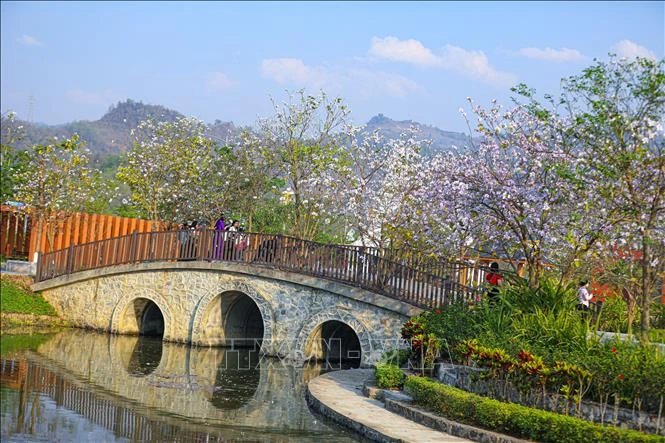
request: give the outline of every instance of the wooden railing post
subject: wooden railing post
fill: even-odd
[[[43,267],[43,259],[41,254],[38,254],[37,260],[36,273],[36,280],[37,282],[42,281]]]
[[[71,274],[73,270],[74,256],[74,246],[75,245],[71,244],[68,248],[67,260],[66,271],[66,275],[70,275]]]
[[[128,258],[128,263],[131,263],[135,261],[135,257],[137,241],[137,236],[138,234],[136,230],[132,233],[132,236],[130,242],[130,246]]]
[[[208,230],[201,230],[197,233],[199,234],[197,239],[198,241],[198,246],[197,255],[196,259],[201,262],[204,258],[206,253],[207,243],[206,239]]]

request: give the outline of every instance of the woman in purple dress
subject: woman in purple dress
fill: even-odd
[[[222,259],[223,251],[223,245],[226,226],[225,223],[225,219],[222,214],[215,224],[215,240],[214,244],[216,245],[214,256],[214,259],[218,260]]]

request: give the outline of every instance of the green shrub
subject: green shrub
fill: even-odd
[[[665,329],[650,329],[649,332],[649,340],[654,343],[658,343],[665,344]]]
[[[665,398],[665,356],[656,351],[653,347],[645,347],[617,339],[611,342],[600,343],[589,351],[588,355],[578,363],[594,375],[587,396],[595,401],[606,402],[612,402],[615,394],[621,399],[621,404],[625,407],[644,410],[657,414],[661,399]]]
[[[566,312],[574,310],[577,304],[576,289],[576,285],[573,283],[561,286],[558,278],[552,277],[542,277],[537,288],[531,288],[526,281],[517,281],[503,288],[502,295],[502,301],[511,307],[514,311],[524,313],[533,313],[537,309],[542,311],[558,313],[563,311]]]
[[[582,321],[579,314],[576,310],[567,311],[563,310],[543,310],[536,308],[531,313],[514,316],[511,327],[511,338],[516,342],[528,344],[529,349],[550,361],[564,359],[571,354],[578,353],[585,354],[593,343],[588,340],[590,331],[588,322]]]
[[[620,297],[608,297],[604,304],[603,304],[598,324],[598,329],[605,331],[626,333],[628,330],[628,326],[627,303]],[[633,331],[640,325],[641,310],[639,306],[635,306],[635,310],[633,322]]]
[[[469,364],[469,354],[459,345],[473,338],[477,346],[505,353],[509,358],[503,361],[498,353],[486,363],[494,365],[488,375],[501,380],[509,380],[525,395],[535,391],[539,382],[554,394],[562,394],[579,402],[581,394],[584,400],[596,401],[604,405],[613,404],[615,396],[620,399],[621,406],[657,414],[661,399],[665,399],[665,355],[659,355],[654,347],[646,348],[629,344],[603,344],[590,326],[595,326],[595,321],[584,321],[577,307],[575,285],[560,286],[558,280],[545,277],[538,288],[532,288],[518,280],[503,287],[501,297],[493,307],[484,302],[478,306],[453,305],[424,313],[411,319],[402,330],[404,337],[411,340],[412,348],[411,363],[427,370],[434,357],[450,357],[455,362]],[[601,313],[599,324],[603,330],[627,330],[626,303],[620,298],[608,298]],[[521,353],[529,354],[542,361],[543,371],[516,363],[513,358]],[[591,372],[590,380],[585,376],[571,384],[569,378],[577,375],[579,371]],[[663,341],[662,332],[650,332],[651,341]],[[559,388],[567,388],[566,392],[559,392]],[[620,351],[615,356],[614,347]]]
[[[382,356],[380,362],[383,363],[392,364],[401,367],[405,365],[409,358],[411,350],[409,349],[395,349],[385,352]]]
[[[389,389],[397,389],[403,386],[405,375],[399,367],[392,364],[380,363],[376,366],[375,373],[376,380],[378,388]]]
[[[437,357],[442,357],[455,362],[457,357],[453,354],[453,349],[461,341],[474,337],[478,332],[475,317],[477,311],[459,301],[446,307],[425,312],[410,319],[402,328],[402,337],[410,341],[412,361],[418,366],[425,368],[431,367]]]
[[[437,309],[430,311],[424,312],[421,316],[426,333],[434,333],[438,339],[443,341],[451,349],[455,347],[459,342],[473,337],[477,332],[475,325],[475,311],[471,310],[468,306],[462,303],[454,303],[443,309]]]
[[[650,307],[651,321],[651,327],[659,329],[665,329],[665,304],[657,302],[652,303]]]
[[[405,383],[405,388],[413,397],[416,403],[453,420],[522,438],[545,442],[573,442],[588,441],[613,443],[626,442],[664,442],[663,437],[589,422],[577,418],[531,408],[511,403],[504,403],[474,394],[420,377],[409,377]]]
[[[3,275],[0,279],[0,303],[1,311],[7,313],[15,313],[56,316],[56,314],[52,306],[45,301],[41,295],[33,293],[25,282],[20,280]]]

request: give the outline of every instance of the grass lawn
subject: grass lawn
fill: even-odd
[[[24,277],[2,275],[0,278],[0,311],[4,313],[14,313],[55,316],[57,314],[51,306],[45,301],[41,295],[33,293],[29,288],[30,280]]]

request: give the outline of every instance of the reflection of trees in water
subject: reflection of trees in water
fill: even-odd
[[[157,337],[139,336],[136,342],[126,371],[132,376],[144,376],[153,373],[160,363],[162,358],[163,344],[162,339]]]
[[[261,369],[259,363],[260,358],[257,350],[249,349],[241,349],[237,350],[223,350],[224,354],[222,361],[217,370],[212,396],[209,401],[217,408],[221,410],[234,410],[242,407],[249,403],[253,398],[259,386],[261,377]]]

